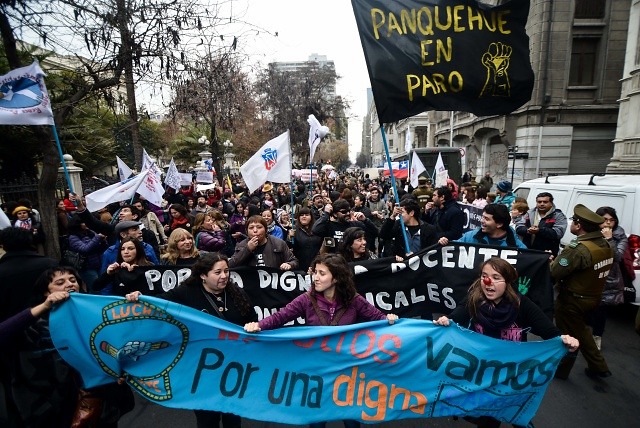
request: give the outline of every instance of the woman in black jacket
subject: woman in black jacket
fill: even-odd
[[[321,237],[313,234],[312,229],[315,220],[310,209],[306,207],[301,207],[295,215],[295,226],[289,231],[289,239],[293,239],[293,246],[292,250],[299,262],[298,269],[306,271],[308,270],[313,260],[319,253],[323,241]]]
[[[197,262],[191,267],[191,275],[185,282],[158,297],[181,304],[223,319],[237,325],[243,326],[250,322],[257,322],[257,315],[248,296],[238,285],[231,281],[227,256],[220,253],[207,253],[199,258]],[[198,428],[213,427],[218,427],[221,419],[224,428],[238,428],[242,425],[240,416],[216,411],[194,410]],[[141,294],[138,290],[126,295],[127,301],[137,301]]]

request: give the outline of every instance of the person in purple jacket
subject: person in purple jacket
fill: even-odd
[[[251,333],[278,328],[299,317],[304,317],[306,326],[329,326],[346,325],[375,320],[387,320],[392,325],[399,317],[394,314],[386,315],[357,293],[354,282],[353,275],[343,255],[328,253],[317,256],[311,264],[313,275],[312,287],[310,291],[299,296],[276,313],[257,322],[245,323],[244,330]],[[357,421],[344,420],[345,428],[352,428],[361,426]],[[310,428],[320,428],[325,426],[324,422],[310,424]]]

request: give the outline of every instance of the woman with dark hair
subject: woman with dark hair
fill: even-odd
[[[164,227],[165,234],[168,236],[176,229],[181,228],[190,232],[192,228],[193,220],[191,216],[183,205],[179,204],[172,204],[169,208],[168,212],[170,216],[170,221]]]
[[[94,282],[93,287],[95,291],[104,294],[124,296],[128,292],[127,281],[121,279],[120,274],[125,271],[131,271],[138,266],[150,266],[154,264],[148,260],[141,240],[133,238],[128,238],[121,241],[115,262],[108,265],[107,270],[100,275]]]
[[[247,294],[236,284],[230,280],[229,265],[228,258],[222,253],[208,253],[200,258],[191,268],[191,275],[183,283],[166,293],[161,294],[157,297],[181,304],[241,326],[257,321],[257,315]],[[241,426],[241,418],[236,415],[214,411],[194,410],[198,428],[218,427],[221,419],[223,428],[236,428]],[[127,301],[137,301],[141,294],[138,290],[126,295]]]
[[[593,329],[594,340],[598,349],[601,350],[601,343],[606,323],[607,313],[612,306],[619,305],[624,303],[624,288],[625,286],[621,266],[628,244],[628,239],[624,229],[619,226],[617,213],[615,209],[606,205],[597,209],[596,213],[605,219],[604,223],[600,225],[601,232],[614,250],[614,260],[606,280],[600,303],[589,315],[589,324]]]
[[[105,235],[90,230],[78,214],[74,214],[69,223],[69,233],[68,240],[69,250],[80,254],[84,259],[84,264],[81,266],[75,266],[78,268],[80,275],[85,283],[89,292],[93,294],[93,285],[99,274],[101,266],[101,256],[108,247]]]
[[[385,320],[392,324],[399,318],[393,314],[386,315],[367,301],[364,297],[357,293],[353,278],[353,274],[344,258],[338,254],[324,254],[316,257],[312,263],[313,274],[312,286],[309,292],[300,295],[276,313],[257,322],[249,322],[243,327],[247,332],[251,333],[278,328],[289,322],[301,317],[305,319],[305,326],[329,326],[348,325],[366,321]],[[357,421],[345,420],[344,424],[346,428],[352,428],[361,426]],[[324,428],[325,422],[310,424],[312,428]]]
[[[289,238],[294,240],[292,250],[299,262],[298,268],[307,272],[313,260],[319,252],[322,245],[323,239],[313,234],[312,229],[315,220],[310,209],[306,207],[302,207],[297,211],[295,219],[295,228],[292,228],[289,234]]]
[[[250,217],[247,221],[247,238],[237,244],[234,255],[230,258],[229,263],[231,267],[242,266],[262,266],[278,268],[285,271],[298,268],[298,261],[287,245],[285,241],[276,237],[267,234],[267,223],[262,216],[257,215]]]
[[[358,227],[349,227],[344,232],[342,245],[340,252],[347,262],[361,261],[363,260],[376,259],[377,256],[367,249],[367,243],[364,230]]]
[[[15,409],[20,413],[17,422],[20,426],[66,428],[73,426],[85,426],[116,427],[119,417],[134,407],[133,396],[127,385],[109,384],[86,391],[80,389],[81,379],[77,372],[64,361],[57,351],[51,339],[48,313],[54,303],[61,302],[69,298],[70,293],[85,292],[85,285],[75,268],[65,266],[57,266],[44,271],[33,285],[33,309],[40,308],[45,309],[39,313],[32,313],[32,318],[23,333],[17,336],[15,342],[3,349],[6,359],[12,351],[20,355],[20,361],[11,372],[11,382]]]
[[[524,333],[529,331],[545,340],[559,336],[570,352],[577,351],[579,344],[578,340],[568,335],[561,335],[561,331],[556,327],[535,303],[525,296],[516,291],[518,275],[516,269],[506,260],[496,257],[492,257],[480,266],[481,275],[469,288],[467,295],[463,300],[449,316],[442,316],[433,322],[437,325],[449,327],[450,319],[462,326],[468,326],[473,331],[493,338],[520,342]],[[491,417],[484,416],[477,418],[464,418],[482,427],[492,428],[500,426],[500,421]]]
[[[246,204],[242,202],[238,202],[236,205],[235,210],[231,217],[229,219],[230,230],[233,237],[236,241],[241,239],[240,238],[244,235],[246,218],[245,214],[245,210]]]

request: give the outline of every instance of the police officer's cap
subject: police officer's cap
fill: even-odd
[[[577,204],[574,208],[574,220],[577,220],[581,222],[592,223],[590,224],[599,225],[604,223],[605,219],[601,216],[592,211],[585,206],[581,204]]]

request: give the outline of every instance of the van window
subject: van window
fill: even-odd
[[[626,194],[609,194],[602,192],[591,192],[580,190],[576,190],[575,204],[582,204],[595,212],[599,207],[606,206],[612,207],[621,214],[625,206]]]
[[[521,197],[524,198],[528,200],[528,196],[530,192],[531,189],[526,187],[519,187],[515,190],[515,194],[517,197]]]

